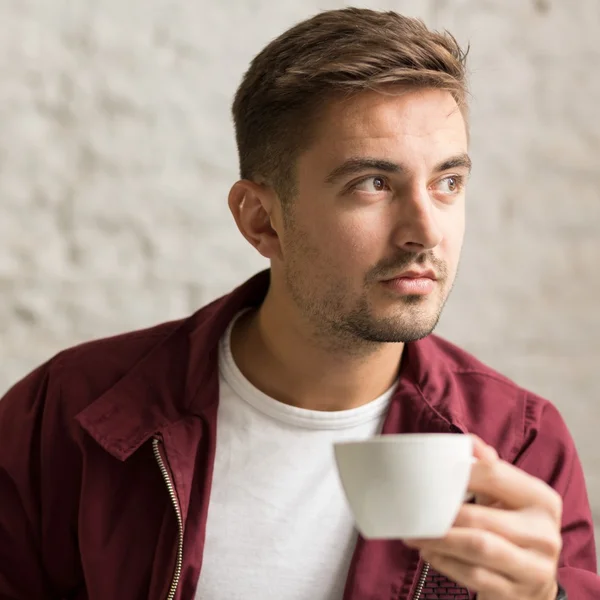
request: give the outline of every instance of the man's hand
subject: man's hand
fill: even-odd
[[[478,594],[478,600],[555,600],[558,590],[556,581],[557,565],[562,545],[561,533],[562,499],[555,491],[542,481],[499,459],[496,451],[474,435],[474,454],[478,461],[473,467],[468,490],[475,494],[476,504],[463,504],[451,531],[441,540],[407,540],[406,544],[420,550],[422,556],[434,569]]]

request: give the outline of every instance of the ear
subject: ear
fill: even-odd
[[[270,187],[247,180],[240,180],[233,185],[230,191],[228,199],[229,207],[239,230],[249,243],[263,256],[269,259],[281,257],[281,246],[275,217],[276,209],[278,205],[276,193]]]

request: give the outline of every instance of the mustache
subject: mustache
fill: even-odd
[[[436,276],[439,280],[445,279],[447,275],[447,267],[445,262],[436,257],[431,251],[424,252],[417,254],[403,251],[390,258],[386,258],[379,262],[369,273],[368,279],[374,281],[390,278],[402,271],[406,270],[412,267],[431,269],[435,272]]]

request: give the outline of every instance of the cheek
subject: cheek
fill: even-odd
[[[369,266],[378,261],[385,252],[387,236],[382,229],[381,222],[375,219],[366,218],[340,219],[323,233],[330,252],[337,257],[340,263],[364,266]]]
[[[323,210],[318,214],[303,215],[302,221],[311,246],[318,250],[321,261],[342,269],[346,272],[352,271],[363,272],[381,259],[388,251],[394,220],[387,211],[378,205],[356,209]]]
[[[441,244],[440,251],[441,257],[445,260],[451,274],[455,273],[457,269],[462,249],[464,234],[464,221],[456,220],[448,229]]]

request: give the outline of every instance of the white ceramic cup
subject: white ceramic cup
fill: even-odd
[[[364,538],[379,539],[441,538],[449,531],[466,496],[473,458],[473,444],[470,436],[459,434],[400,434],[378,436],[361,441],[334,443],[335,457],[342,485],[359,531]]]

